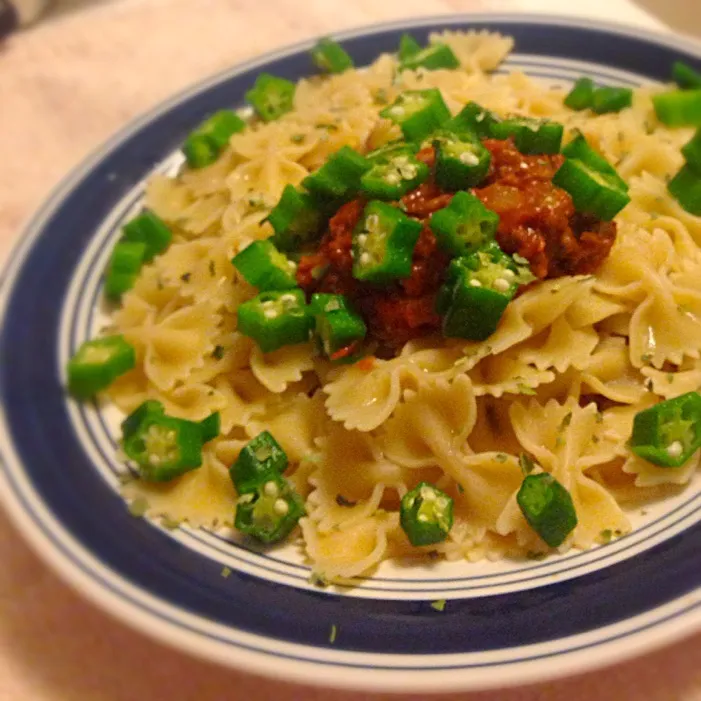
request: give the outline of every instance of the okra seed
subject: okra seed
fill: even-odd
[[[389,173],[386,177],[386,182],[391,185],[395,185],[398,184],[401,178],[400,177],[397,173],[391,172],[393,173]]]
[[[673,441],[667,448],[667,452],[670,457],[676,458],[680,457],[683,451],[683,444],[679,441]]]
[[[479,159],[473,152],[469,151],[465,151],[460,155],[459,160],[464,164],[469,166],[473,166],[479,164]]]
[[[289,509],[288,503],[283,499],[278,499],[274,502],[273,509],[276,514],[282,516],[288,513]]]
[[[278,494],[278,488],[274,481],[268,481],[264,486],[263,491],[266,496],[271,497],[276,497]]]
[[[471,287],[481,287],[482,285],[480,281],[476,279],[472,279],[469,283]]]
[[[376,230],[379,224],[379,218],[377,214],[372,214],[367,217],[365,226],[368,231],[372,232]]]
[[[497,278],[493,284],[494,289],[500,292],[505,292],[509,289],[510,285],[506,279],[502,278]]]
[[[506,268],[503,272],[504,277],[508,278],[512,278],[515,277],[515,273],[513,270]]]
[[[278,312],[274,309],[269,308],[263,310],[263,314],[266,319],[270,319],[275,318],[278,316]]]
[[[367,239],[367,234],[360,234],[357,239],[359,244],[362,245],[363,245],[366,243]]]
[[[423,522],[427,522],[428,520],[428,516],[425,514],[419,514],[418,517],[418,521]]]
[[[362,265],[366,265],[370,263],[371,261],[371,257],[369,253],[367,252],[363,252],[360,257],[360,262]]]
[[[403,107],[398,105],[398,106],[393,107],[391,111],[393,116],[400,117],[404,115],[405,111]]]

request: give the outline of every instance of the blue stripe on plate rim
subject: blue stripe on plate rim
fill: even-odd
[[[697,589],[679,590],[667,601],[659,600],[603,627],[521,646],[429,655],[361,653],[353,650],[356,622],[343,615],[336,648],[320,641],[314,646],[279,640],[216,623],[159,599],[112,570],[90,552],[88,539],[75,538],[64,522],[58,521],[21,464],[7,430],[9,420],[4,407],[0,408],[0,425],[3,429],[1,494],[10,514],[37,550],[70,582],[110,612],[155,637],[210,659],[264,673],[282,674],[301,681],[377,689],[438,690],[480,688],[526,682],[574,672],[627,657],[694,631],[701,622],[701,595]],[[17,247],[0,283],[1,320],[10,318],[9,291],[23,270],[19,262],[31,255],[31,248],[63,199],[81,184],[82,179],[141,129],[186,99],[195,98],[229,77],[308,49],[310,42],[304,42],[228,70],[175,97],[125,128],[76,170],[63,183],[29,224],[24,241]],[[378,26],[335,35],[339,39],[350,41],[402,29],[424,29],[468,23],[473,27],[492,26],[510,32],[527,28],[553,36],[559,30],[601,36],[612,33],[637,44],[653,42],[653,48],[666,47],[667,52],[678,54],[685,49],[690,56],[701,57],[698,46],[678,37],[664,37],[607,24],[515,15],[479,15],[475,16],[429,18]],[[646,564],[648,572],[669,562],[670,550],[693,553],[700,530],[694,527],[634,560]],[[428,630],[437,617],[445,634],[455,633],[452,610],[439,616],[423,611],[421,602],[416,602],[413,613],[420,614],[420,630]],[[362,675],[343,673],[344,665],[362,668]],[[681,574],[689,578],[693,587],[699,573],[682,569]],[[649,66],[651,78],[661,78],[661,65]],[[406,608],[388,607],[393,616],[406,614]],[[323,665],[334,669],[333,678],[322,672]],[[437,670],[453,669],[452,675],[436,675]],[[489,597],[483,602],[504,601],[503,597]],[[3,366],[7,358],[7,345],[3,345]],[[562,587],[542,588],[550,594]],[[361,610],[373,611],[366,600]],[[241,576],[236,584],[247,583],[247,577]],[[6,382],[1,384],[5,400]]]

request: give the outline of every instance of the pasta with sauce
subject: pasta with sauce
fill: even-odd
[[[698,453],[679,470],[661,469],[632,454],[626,447],[636,412],[701,386],[701,219],[684,212],[667,192],[666,181],[681,165],[680,147],[691,136],[688,129],[670,129],[657,122],[651,101],[652,88],[636,89],[631,108],[600,116],[564,107],[565,90],[538,83],[521,73],[492,74],[513,46],[510,38],[483,32],[443,32],[430,38],[452,47],[460,68],[397,71],[397,57],[383,54],[368,68],[298,82],[293,109],[273,122],[255,122],[234,136],[213,165],[183,171],[176,177],[154,176],[148,184],[146,205],[170,226],[175,236],[168,250],[148,264],[112,316],[113,326],[136,350],[137,366],[110,386],[110,398],[127,414],[149,398],[161,401],[169,414],[196,421],[220,411],[220,435],[204,446],[203,466],[165,485],[136,481],[125,486],[126,498],[146,497],[150,515],[188,521],[192,525],[232,524],[236,494],[227,472],[245,444],[263,430],[271,432],[289,457],[288,479],[306,502],[298,533],[314,571],[332,581],[367,574],[389,558],[440,556],[450,560],[515,557],[548,550],[518,508],[516,496],[524,477],[518,457],[527,453],[539,472],[551,473],[571,494],[579,522],[558,550],[592,547],[604,532],[622,534],[631,529],[625,509],[689,481],[698,464]],[[470,100],[496,113],[551,119],[564,125],[566,142],[578,132],[616,168],[629,187],[630,202],[611,224],[576,216],[570,197],[551,183],[563,157],[520,154],[509,141],[486,141],[497,175],[477,194],[488,208],[500,213],[503,231],[499,243],[526,258],[536,278],[508,304],[495,332],[483,341],[442,337],[433,299],[448,266],[424,228],[414,253],[412,274],[393,298],[366,295],[366,320],[376,344],[373,358],[351,364],[330,363],[309,341],[265,353],[237,328],[237,309],[257,294],[230,262],[237,253],[274,233],[266,218],[288,185],[297,186],[344,146],[366,153],[401,136],[396,124],[378,115],[404,91],[438,89],[453,116]],[[350,257],[349,238],[363,208],[354,200],[333,215],[323,249],[300,260],[296,277],[305,291],[347,292],[342,272]],[[421,482],[434,484],[454,501],[454,523],[445,541],[414,548],[400,525],[399,501]],[[425,218],[446,205],[445,195],[429,183],[404,199],[406,215]],[[560,231],[558,251],[539,249],[532,227]],[[430,166],[436,155],[429,146],[418,154]],[[529,187],[521,187],[523,171],[529,172]],[[322,255],[324,275],[314,277]]]

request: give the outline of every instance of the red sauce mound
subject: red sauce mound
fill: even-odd
[[[540,278],[591,273],[604,261],[616,238],[616,225],[576,213],[570,195],[552,184],[552,178],[564,159],[559,155],[523,155],[514,146],[512,141],[484,140],[492,156],[490,170],[483,187],[471,190],[486,206],[500,215],[497,240],[503,250],[511,254],[517,253],[528,260],[533,274]],[[453,195],[443,191],[430,179],[401,199],[405,213],[423,223],[423,229],[414,251],[411,276],[392,284],[380,286],[359,282],[352,277],[352,233],[363,211],[366,201],[360,199],[344,204],[331,219],[317,251],[301,257],[297,273],[298,284],[308,293],[329,292],[347,295],[358,307],[368,324],[370,337],[380,343],[380,354],[391,354],[409,340],[440,330],[440,318],[434,311],[435,297],[444,277],[449,260],[437,247],[429,222],[432,213],[449,205]],[[435,159],[433,148],[425,148],[417,156],[432,167]]]
[[[540,278],[577,274],[589,274],[598,268],[609,253],[615,239],[617,225],[576,214],[570,194],[552,184],[552,178],[565,158],[560,155],[541,155],[527,156],[519,153],[511,141],[485,140],[484,144],[492,153],[492,160],[485,186],[472,190],[486,206],[501,215],[496,239],[504,251],[511,254],[516,253],[529,260],[532,273]]]

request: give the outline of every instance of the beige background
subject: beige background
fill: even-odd
[[[4,260],[24,221],[60,176],[130,118],[193,81],[267,49],[318,34],[375,21],[454,11],[532,9],[579,12],[654,27],[659,25],[653,14],[679,23],[689,30],[699,21],[698,0],[641,0],[648,12],[623,0],[590,0],[569,8],[557,0],[118,0],[89,4],[83,0],[66,0],[47,21],[0,47],[0,262]],[[0,701],[176,701],[330,699],[361,701],[388,697],[322,691],[269,681],[211,666],[151,642],[89,605],[68,588],[34,556],[0,512]],[[701,701],[701,635],[643,658],[593,674],[530,688],[482,694],[441,697],[474,701]]]

